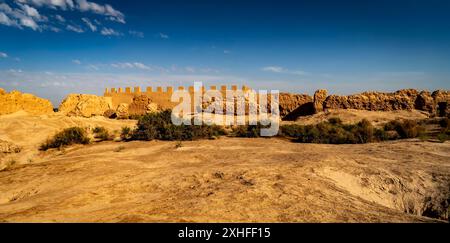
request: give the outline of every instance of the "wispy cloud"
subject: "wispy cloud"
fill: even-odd
[[[87,18],[82,18],[82,20],[89,28],[92,32],[96,32],[97,30],[97,26],[96,26]]]
[[[143,32],[130,30],[129,33],[130,35],[140,38],[144,38],[144,34]]]
[[[68,25],[66,27],[67,30],[72,31],[78,33],[84,33],[84,31],[80,26]]]
[[[223,53],[225,54],[229,54],[232,53],[228,50],[224,50]]]
[[[90,70],[92,70],[96,71],[100,70],[99,66],[91,64],[86,67]]]
[[[2,52],[0,52],[0,58],[7,58],[8,56],[6,53]]]
[[[72,60],[72,63],[79,65],[83,64],[82,63],[80,60],[76,59]]]
[[[34,30],[41,30],[36,22],[37,21],[43,21],[44,19],[40,17],[40,15],[36,9],[26,6],[19,3],[19,8],[11,8],[8,4],[4,3],[0,3],[0,23],[7,26],[11,26],[19,28],[26,27],[30,28]]]
[[[66,26],[66,30],[79,33],[83,33],[82,29],[76,26],[79,21],[67,20],[63,16],[63,12],[77,12],[80,14],[89,13],[90,15],[95,14],[104,16],[108,20],[125,24],[125,15],[108,4],[102,4],[84,0],[15,0],[8,4],[1,2],[0,5],[0,24],[21,29],[29,28],[35,31],[44,31],[61,32],[60,25],[68,22],[72,23]],[[96,32],[100,24],[98,20],[92,21],[85,17],[81,18],[81,22],[87,25],[92,32]],[[63,11],[49,17],[42,14],[39,10],[41,8],[49,8],[55,11]],[[118,31],[110,31],[110,28],[106,28],[103,32],[103,35],[117,35]],[[72,14],[66,16],[70,18]]]
[[[158,33],[158,37],[162,39],[169,39],[169,36],[167,34],[163,33]]]
[[[60,22],[64,23],[65,21],[66,23],[66,19],[60,15],[55,15],[54,18]]]
[[[116,31],[115,30],[111,28],[103,27],[101,31],[101,34],[105,36],[121,36],[122,34],[120,32]]]
[[[101,15],[107,16],[109,20],[118,22],[125,23],[125,15],[121,12],[115,9],[109,4],[101,4],[85,0],[16,0],[16,2],[24,4],[32,5],[38,7],[45,7],[50,8],[56,10],[58,9],[66,11],[67,10],[77,10],[83,12],[88,12]]]
[[[275,73],[284,74],[301,75],[308,75],[308,73],[304,71],[300,70],[291,70],[278,66],[266,66],[261,69],[262,71]]]
[[[127,62],[123,62],[125,63],[117,63],[111,64],[111,67],[116,68],[126,69],[127,68],[134,68],[144,70],[152,70],[152,68],[142,63],[138,62],[132,62],[134,63]]]

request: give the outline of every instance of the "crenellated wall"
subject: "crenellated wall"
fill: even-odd
[[[178,103],[172,103],[170,100],[175,88],[170,86],[165,88],[161,87],[156,87],[156,90],[152,87],[146,87],[145,90],[140,87],[136,87],[132,88],[131,87],[121,88],[116,88],[106,89],[104,95],[106,97],[112,97],[112,104],[114,109],[118,107],[122,103],[128,104],[132,103],[134,98],[141,95],[144,95],[151,99],[152,102],[157,104],[164,109],[172,108]],[[210,90],[218,90],[222,93],[222,96],[225,97],[227,90],[237,91],[239,89],[237,85],[232,85],[230,90],[227,85],[221,85],[220,91],[217,86],[210,86]],[[194,92],[194,87],[192,86],[186,88],[181,86],[176,89],[179,90],[184,90],[188,91],[192,96]],[[243,86],[241,90],[245,92],[251,89],[247,86]],[[206,87],[203,86],[199,89],[203,92],[206,92]]]

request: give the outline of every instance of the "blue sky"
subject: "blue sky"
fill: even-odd
[[[403,88],[413,88],[430,90],[450,88],[450,1],[445,0],[346,1],[262,1],[167,0],[155,1],[129,0],[125,1],[87,0],[0,0],[0,87],[10,90],[17,89],[51,99],[55,106],[69,93],[83,93],[102,94],[105,87],[191,85],[196,81],[203,81],[205,85],[228,84],[245,84],[257,89],[277,89],[288,92],[311,93],[316,89],[325,88],[333,93],[347,94],[368,90],[391,91]]]

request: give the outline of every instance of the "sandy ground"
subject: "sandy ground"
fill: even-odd
[[[357,123],[363,119],[369,120],[372,124],[376,126],[384,124],[392,120],[405,119],[419,120],[428,118],[428,113],[421,111],[416,110],[408,111],[403,110],[387,112],[379,111],[368,111],[348,109],[346,110],[330,110],[327,112],[322,112],[314,115],[301,117],[294,122],[284,122],[287,123],[294,123],[303,125],[307,125],[314,124],[318,122],[326,121],[330,118],[335,117],[339,117],[344,123],[351,124]]]
[[[132,125],[134,121],[116,121],[99,118],[88,119],[60,117],[32,117],[23,115],[20,119],[13,116],[0,118],[0,138],[24,146],[24,152],[13,156],[24,162],[0,173],[0,221],[9,222],[440,222],[437,218],[448,219],[448,202],[450,198],[450,143],[434,143],[410,140],[360,145],[333,145],[299,144],[278,138],[261,139],[222,138],[215,140],[183,142],[180,148],[176,142],[106,142],[84,146],[74,146],[61,151],[37,152],[38,143],[63,127],[75,125],[104,125],[112,130],[127,125]]]

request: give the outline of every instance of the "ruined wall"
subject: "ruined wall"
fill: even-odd
[[[136,87],[132,88],[128,87],[124,89],[122,88],[116,88],[106,89],[104,96],[112,98],[112,109],[117,109],[120,105],[123,109],[124,104],[128,105],[132,113],[141,114],[141,110],[146,108],[144,106],[148,105],[153,103],[158,105],[159,110],[171,109],[180,103],[178,102],[175,103],[171,102],[171,97],[175,90],[174,87],[165,87],[167,88],[159,87],[153,90],[153,87],[147,87],[144,91],[140,87]],[[229,90],[227,86],[221,86],[220,90],[215,86],[211,86],[209,90],[216,90],[220,91],[223,97],[226,98],[226,91]],[[185,90],[189,92],[191,96],[191,100],[193,104],[194,87],[191,86],[187,88],[183,87],[178,87],[178,90]],[[231,86],[231,90],[236,91],[238,90],[238,86],[233,85],[235,86]],[[248,86],[243,86],[241,90],[245,91],[249,90]],[[206,91],[206,87],[201,87],[202,92]]]
[[[52,103],[48,100],[37,97],[31,94],[25,94],[18,91],[13,91],[9,93],[0,88],[0,115],[11,114],[21,110],[25,111],[30,114],[34,115],[38,115],[49,114],[53,113],[53,107]]]
[[[413,89],[404,89],[392,93],[376,92],[366,92],[359,94],[344,96],[331,95],[326,98],[322,105],[324,110],[331,109],[352,109],[376,111],[414,110],[413,109],[429,112],[431,115],[435,115],[440,112],[442,116],[449,113],[444,111],[449,107],[446,105],[450,103],[450,92],[439,90],[431,94],[427,91],[420,91]]]
[[[110,97],[101,97],[94,95],[75,94],[71,94],[63,100],[59,107],[59,112],[66,115],[71,116],[79,116],[88,118],[94,116],[103,116],[106,111],[112,108],[112,101]]]
[[[312,96],[305,94],[300,94],[280,93],[279,101],[281,117],[285,120],[294,120],[301,116],[310,115],[331,109],[351,109],[377,111],[412,110],[414,109],[428,112],[432,115],[447,116],[450,112],[450,91],[436,91],[432,93],[425,91],[418,91],[414,89],[404,89],[392,93],[378,92],[366,92],[348,96],[328,95],[327,90],[319,90]],[[105,90],[105,97],[110,97],[112,101],[112,109],[116,111],[119,106],[122,112],[129,111],[134,114],[144,114],[150,110],[161,110],[174,108],[179,102],[175,103],[169,102],[174,91],[174,87],[168,87],[165,89],[158,87],[154,90],[151,86],[142,91],[138,86],[133,89],[129,88],[109,89]],[[220,91],[225,99],[228,86],[221,86],[219,90],[216,86],[211,86],[209,90],[216,90]],[[187,90],[191,95],[192,102],[194,87],[179,87],[178,90]],[[207,102],[202,104],[204,108],[214,102]],[[238,86],[232,86],[231,90],[235,91],[238,90]],[[246,99],[246,110],[248,110],[249,105]],[[242,90],[250,90],[248,87],[244,86]],[[204,92],[207,88],[203,87],[200,89]],[[226,101],[222,102],[227,105]]]

